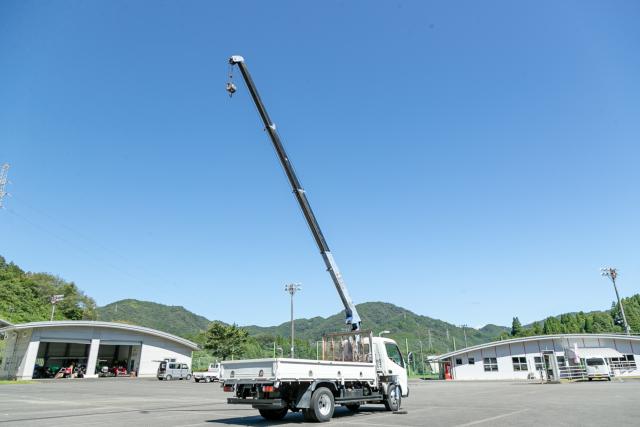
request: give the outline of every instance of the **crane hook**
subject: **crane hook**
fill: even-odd
[[[233,65],[231,62],[229,65],[229,80],[226,86],[226,91],[228,92],[230,97],[232,97],[235,92],[236,92],[237,88],[232,79],[233,79]]]
[[[230,82],[228,82],[226,86],[226,91],[228,92],[230,97],[232,97],[234,93],[235,93],[237,89],[234,83]]]

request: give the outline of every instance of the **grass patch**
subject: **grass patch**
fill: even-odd
[[[30,380],[29,380],[0,380],[0,385],[9,384],[30,384],[34,382]]]

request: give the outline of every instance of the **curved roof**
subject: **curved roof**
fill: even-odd
[[[506,340],[500,340],[473,346],[464,348],[443,354],[434,358],[436,360],[442,360],[450,357],[455,356],[473,351],[504,345],[541,340],[560,339],[602,338],[640,341],[640,336],[636,335],[614,334],[609,333],[607,334],[565,334],[543,335],[531,336],[514,338]]]
[[[198,345],[188,340],[162,331],[135,325],[120,323],[99,321],[77,320],[66,320],[64,321],[52,321],[32,322],[12,325],[0,328],[0,332],[5,332],[13,330],[17,330],[37,328],[40,329],[44,328],[63,327],[90,327],[107,328],[141,333],[159,337],[181,344],[194,350],[199,350]]]

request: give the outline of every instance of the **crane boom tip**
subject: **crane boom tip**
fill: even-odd
[[[244,58],[242,56],[236,55],[234,55],[229,58],[229,63],[232,65],[234,65],[241,62],[244,62]]]

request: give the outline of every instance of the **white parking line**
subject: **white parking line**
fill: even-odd
[[[465,427],[484,423],[492,421],[510,416],[524,412],[528,411],[528,409],[524,409],[522,410],[516,411],[495,416],[466,423],[457,425],[456,427]]]

